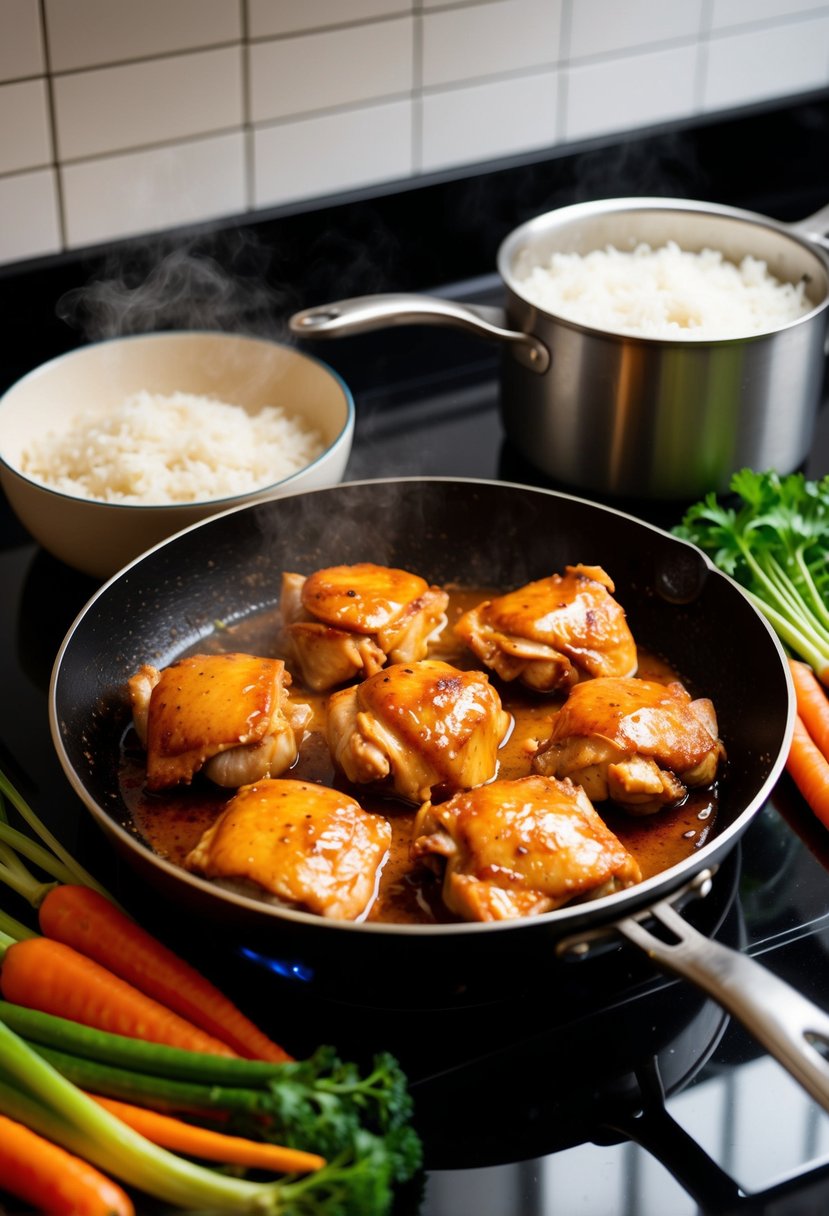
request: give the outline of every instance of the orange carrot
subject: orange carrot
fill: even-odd
[[[829,763],[812,738],[798,714],[796,720],[786,768],[814,815],[829,829]]]
[[[97,891],[80,885],[64,884],[52,889],[40,905],[39,920],[41,931],[48,937],[61,941],[86,955],[227,1045],[238,1055],[279,1063],[292,1059],[284,1049],[272,1041],[255,1025],[217,988],[201,974],[133,921]]]
[[[115,1183],[91,1165],[14,1120],[0,1114],[0,1188],[30,1204],[45,1216],[133,1216],[134,1207],[128,1195]]]
[[[44,937],[35,937],[16,942],[6,948],[0,969],[0,991],[7,1001],[126,1036],[212,1054],[235,1056],[233,1050],[88,958],[63,943]]]
[[[325,1165],[325,1159],[318,1155],[289,1147],[260,1142],[207,1129],[171,1116],[128,1103],[94,1094],[88,1094],[93,1100],[153,1143],[186,1155],[229,1164],[287,1173],[315,1171]]]
[[[811,667],[800,660],[790,659],[789,666],[795,688],[797,712],[813,741],[825,757],[829,760],[829,699],[826,688],[821,684]]]

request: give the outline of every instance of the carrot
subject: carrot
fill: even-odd
[[[237,1008],[234,1003],[200,973],[165,946],[93,888],[64,883],[49,891],[39,908],[40,929],[48,937],[61,941],[94,960],[230,1047],[235,1053],[247,1058],[284,1062],[292,1059],[282,1047],[272,1041]]]
[[[829,829],[829,762],[812,738],[799,714],[796,718],[790,751],[787,759],[786,768],[809,807],[822,824]]]
[[[129,1196],[116,1184],[93,1166],[18,1122],[0,1114],[0,1188],[32,1205],[45,1216],[133,1216],[134,1208]]]
[[[127,1036],[208,1053],[233,1056],[233,1050],[88,958],[63,943],[44,937],[34,937],[15,942],[5,948],[0,969],[0,993],[10,1002]]]
[[[809,665],[799,660],[789,658],[789,666],[795,688],[797,712],[810,736],[823,755],[829,760],[829,698],[825,689]]]
[[[326,1160],[319,1155],[284,1146],[259,1142],[203,1128],[162,1113],[94,1094],[88,1094],[93,1100],[153,1143],[186,1155],[229,1164],[288,1173],[303,1173],[323,1168]]]

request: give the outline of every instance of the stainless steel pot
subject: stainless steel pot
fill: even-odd
[[[684,500],[727,489],[731,474],[743,466],[792,472],[809,452],[823,381],[829,309],[829,206],[799,224],[785,225],[748,211],[695,201],[652,198],[623,198],[576,204],[542,215],[515,229],[500,246],[496,263],[506,288],[505,309],[460,304],[437,297],[400,294],[359,297],[299,312],[290,319],[293,333],[309,339],[355,334],[389,325],[434,324],[458,326],[504,344],[501,405],[504,430],[516,449],[537,468],[566,485],[615,496]],[[672,240],[691,253],[711,247],[737,263],[748,254],[764,261],[778,280],[795,283],[805,278],[811,309],[799,319],[766,333],[739,339],[677,341],[628,335],[578,324],[537,308],[523,296],[522,285],[532,267],[545,264],[554,251],[585,253],[609,245],[625,250],[644,242],[656,247]]]

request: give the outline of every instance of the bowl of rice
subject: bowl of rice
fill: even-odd
[[[329,366],[284,344],[226,333],[185,331],[130,336],[86,345],[35,368],[0,396],[0,484],[20,522],[43,548],[67,564],[97,579],[106,579],[134,558],[174,533],[210,515],[265,498],[340,482],[351,451],[355,416],[352,394]]]

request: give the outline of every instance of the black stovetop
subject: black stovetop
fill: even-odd
[[[343,1051],[360,1050],[367,1039],[398,1051],[412,1078],[429,1167],[422,1187],[400,1197],[399,1211],[424,1216],[624,1216],[690,1216],[694,1213],[817,1213],[829,1209],[829,1119],[736,1023],[688,985],[655,976],[648,967],[594,976],[574,963],[573,983],[518,993],[507,976],[503,1005],[457,1010],[373,1013],[321,1004],[299,979],[271,975],[228,943],[197,962],[223,977],[264,1021],[279,1007],[280,1032],[334,1038]],[[0,534],[0,667],[5,695],[0,700],[0,763],[52,827],[151,924],[161,916],[169,936],[170,920],[111,855],[68,786],[51,748],[47,719],[47,687],[52,661],[64,632],[97,585],[28,543],[6,516]],[[818,1003],[828,1007],[829,842],[785,776],[697,911],[703,929],[756,956]],[[450,375],[421,373],[407,382],[356,387],[359,423],[347,479],[409,475],[481,477],[547,485],[545,479],[520,462],[501,435],[496,364],[475,349],[471,360],[459,359]],[[823,411],[809,473],[829,472],[829,412]],[[680,504],[623,504],[665,527],[678,518]],[[484,281],[457,287],[457,294],[487,295],[498,289]]]
[[[280,1038],[322,1035],[347,1053],[369,1041],[398,1051],[411,1076],[428,1164],[424,1181],[399,1197],[398,1212],[413,1216],[719,1216],[810,1216],[829,1211],[829,1119],[739,1026],[690,986],[626,964],[596,976],[576,962],[566,988],[554,982],[527,992],[505,975],[503,1003],[459,1010],[373,1011],[322,1005],[299,977],[267,973],[229,940],[194,960],[222,980],[266,1023],[278,1008]],[[512,451],[501,432],[497,356],[477,339],[431,330],[411,330],[346,340],[313,350],[339,370],[354,391],[359,419],[347,480],[416,475],[481,478],[551,486]],[[66,631],[97,585],[34,547],[0,499],[0,764],[57,834],[152,926],[162,925],[175,946],[175,919],[120,866],[68,786],[51,745],[46,709],[52,660]],[[713,892],[688,913],[706,931],[758,958],[821,1006],[829,1008],[829,835],[816,823],[785,776],[717,877]],[[39,267],[26,279],[19,344],[13,337],[0,364],[0,386],[80,339],[44,329],[39,338],[31,323],[53,313],[57,295],[85,269],[79,261],[52,274]],[[443,293],[492,303],[501,295],[488,250],[469,261],[482,277],[456,280]],[[788,193],[777,218],[797,218],[816,208],[826,169],[819,166],[801,205]],[[615,503],[663,527],[678,522],[684,504]],[[807,473],[829,473],[829,410],[823,408]],[[829,101],[801,113],[795,125],[801,157],[815,122],[829,130]],[[726,191],[686,190],[676,162],[678,192],[751,206],[736,175]],[[322,302],[317,281],[292,294],[289,308]],[[410,274],[395,282],[393,266],[375,288],[423,287]],[[526,206],[539,206],[539,172],[527,167],[517,182],[536,186]],[[522,217],[514,203],[500,213],[507,227]],[[17,292],[22,281],[8,275],[0,291]],[[756,200],[756,209],[771,212],[773,194]],[[488,185],[498,199],[502,177]]]

